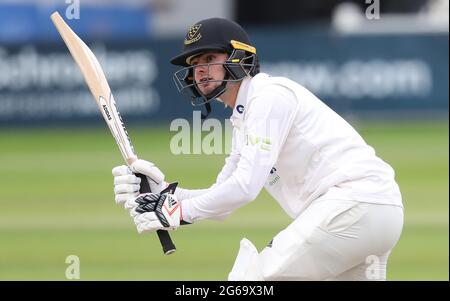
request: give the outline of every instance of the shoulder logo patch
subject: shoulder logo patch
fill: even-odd
[[[197,25],[190,26],[187,34],[184,41],[184,44],[187,45],[191,44],[201,39],[202,36],[201,35],[199,31],[201,24],[195,24]]]

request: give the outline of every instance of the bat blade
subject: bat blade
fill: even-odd
[[[52,21],[60,34],[81,71],[88,86],[96,102],[98,107],[113,136],[125,161],[129,165],[137,159],[135,151],[118,110],[110,88],[103,71],[96,57],[90,49],[72,30],[61,17],[57,11],[51,15]]]
[[[63,39],[72,56],[79,67],[88,86],[95,100],[100,111],[112,134],[127,165],[131,165],[137,158],[137,156],[117,107],[110,88],[103,71],[96,57],[90,49],[71,29],[60,16],[58,12],[54,12],[51,16],[52,21]],[[162,246],[164,254],[168,255],[174,253],[176,249],[167,231],[159,230],[157,232]]]

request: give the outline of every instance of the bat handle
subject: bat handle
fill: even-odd
[[[157,232],[163,251],[165,255],[169,255],[175,252],[176,248],[167,230],[157,230]],[[147,178],[145,175],[137,173],[138,174],[135,175],[141,179],[140,190],[141,193],[150,193],[151,191]]]
[[[170,236],[168,231],[164,230],[157,230],[157,234],[158,236],[163,249],[163,251],[165,255],[169,255],[175,252],[176,250],[176,248]]]

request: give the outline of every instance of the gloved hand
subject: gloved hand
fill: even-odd
[[[164,175],[153,163],[143,160],[137,160],[129,167],[125,165],[118,166],[113,168],[112,173],[114,177],[114,190],[116,203],[123,204],[130,199],[136,198],[139,194],[141,179],[133,173],[139,173],[146,176],[150,186],[151,192],[158,193],[164,189],[168,185],[164,180]]]
[[[129,200],[125,203],[125,208],[129,210],[132,217],[133,217],[139,233],[156,231],[160,229],[169,230],[174,230],[180,226],[180,222],[182,218],[181,211],[181,205],[178,201],[175,195],[167,193],[162,194],[152,193],[146,193],[140,195],[136,198]]]

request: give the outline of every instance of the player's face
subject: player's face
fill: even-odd
[[[222,64],[227,60],[228,56],[226,53],[214,52],[209,52],[197,56],[192,59],[190,63],[193,67],[194,79],[197,84],[198,88],[202,94],[207,95],[219,86],[220,86],[225,75],[225,70]]]

